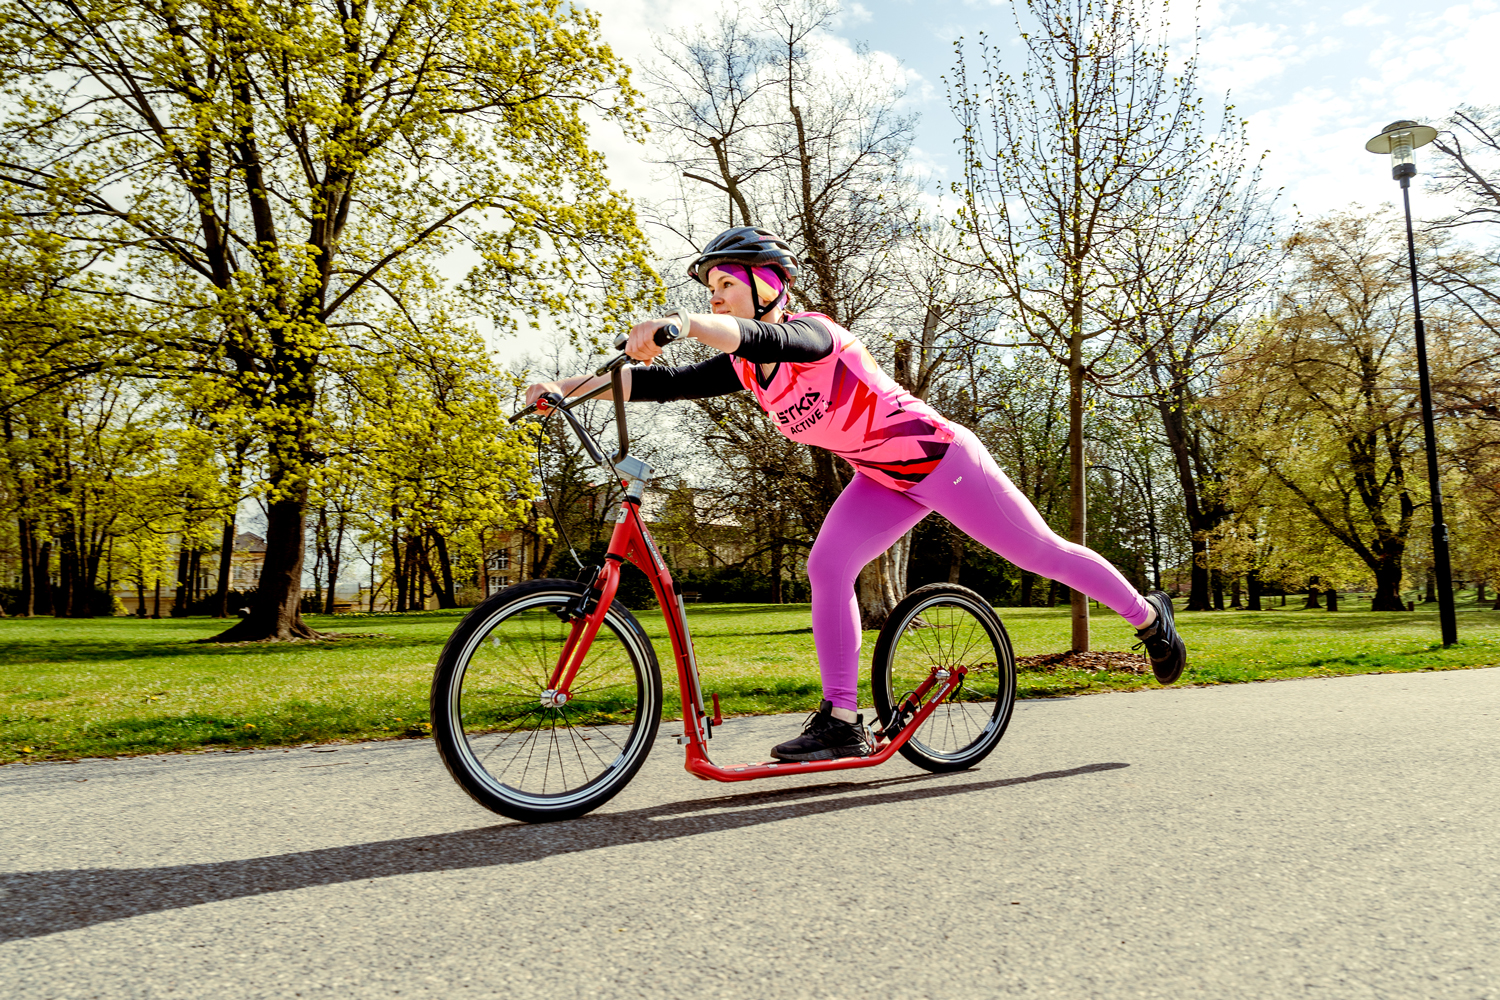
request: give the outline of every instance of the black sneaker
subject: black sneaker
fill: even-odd
[[[816,761],[855,756],[867,756],[869,749],[859,727],[861,716],[852,724],[831,716],[832,702],[823,700],[819,711],[810,715],[801,736],[773,747],[772,756],[784,761]]]
[[[1185,667],[1187,658],[1185,645],[1175,628],[1171,598],[1162,591],[1152,591],[1144,598],[1156,610],[1157,616],[1150,626],[1137,630],[1136,635],[1141,640],[1134,648],[1144,646],[1152,665],[1157,680],[1162,684],[1170,684],[1179,679]]]

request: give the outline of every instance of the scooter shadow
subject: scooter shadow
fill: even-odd
[[[310,887],[409,874],[493,867],[628,844],[662,841],[856,809],[933,799],[1125,768],[1127,763],[1106,762],[1018,777],[954,783],[951,775],[920,775],[857,783],[846,781],[687,800],[622,811],[603,811],[563,823],[536,825],[510,823],[438,835],[391,840],[232,861],[132,869],[53,870],[0,875],[0,895],[6,903],[0,917],[0,942],[43,936],[151,913]]]

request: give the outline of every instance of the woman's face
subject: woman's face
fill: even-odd
[[[750,287],[739,277],[724,270],[714,268],[709,271],[708,282],[711,297],[710,304],[712,313],[750,319],[755,318]],[[763,287],[761,292],[774,297],[775,291],[768,287]]]

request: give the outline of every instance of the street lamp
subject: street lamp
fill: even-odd
[[[1417,174],[1413,150],[1433,141],[1437,135],[1436,129],[1411,121],[1401,120],[1392,123],[1365,145],[1368,152],[1391,155],[1393,179],[1398,180],[1403,193],[1411,284],[1412,288],[1420,393],[1432,506],[1432,539],[1443,646],[1451,646],[1457,642],[1456,621],[1447,530],[1443,515],[1436,440],[1423,320],[1421,316],[1409,193],[1410,179]]]

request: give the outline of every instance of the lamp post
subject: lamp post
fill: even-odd
[[[1447,530],[1443,515],[1435,429],[1423,320],[1421,316],[1409,193],[1410,179],[1417,174],[1413,150],[1434,141],[1438,133],[1434,128],[1402,119],[1392,123],[1365,144],[1368,152],[1391,155],[1393,179],[1398,180],[1403,193],[1411,284],[1412,288],[1420,395],[1431,495],[1433,551],[1443,646],[1451,646],[1457,642],[1456,621]]]

